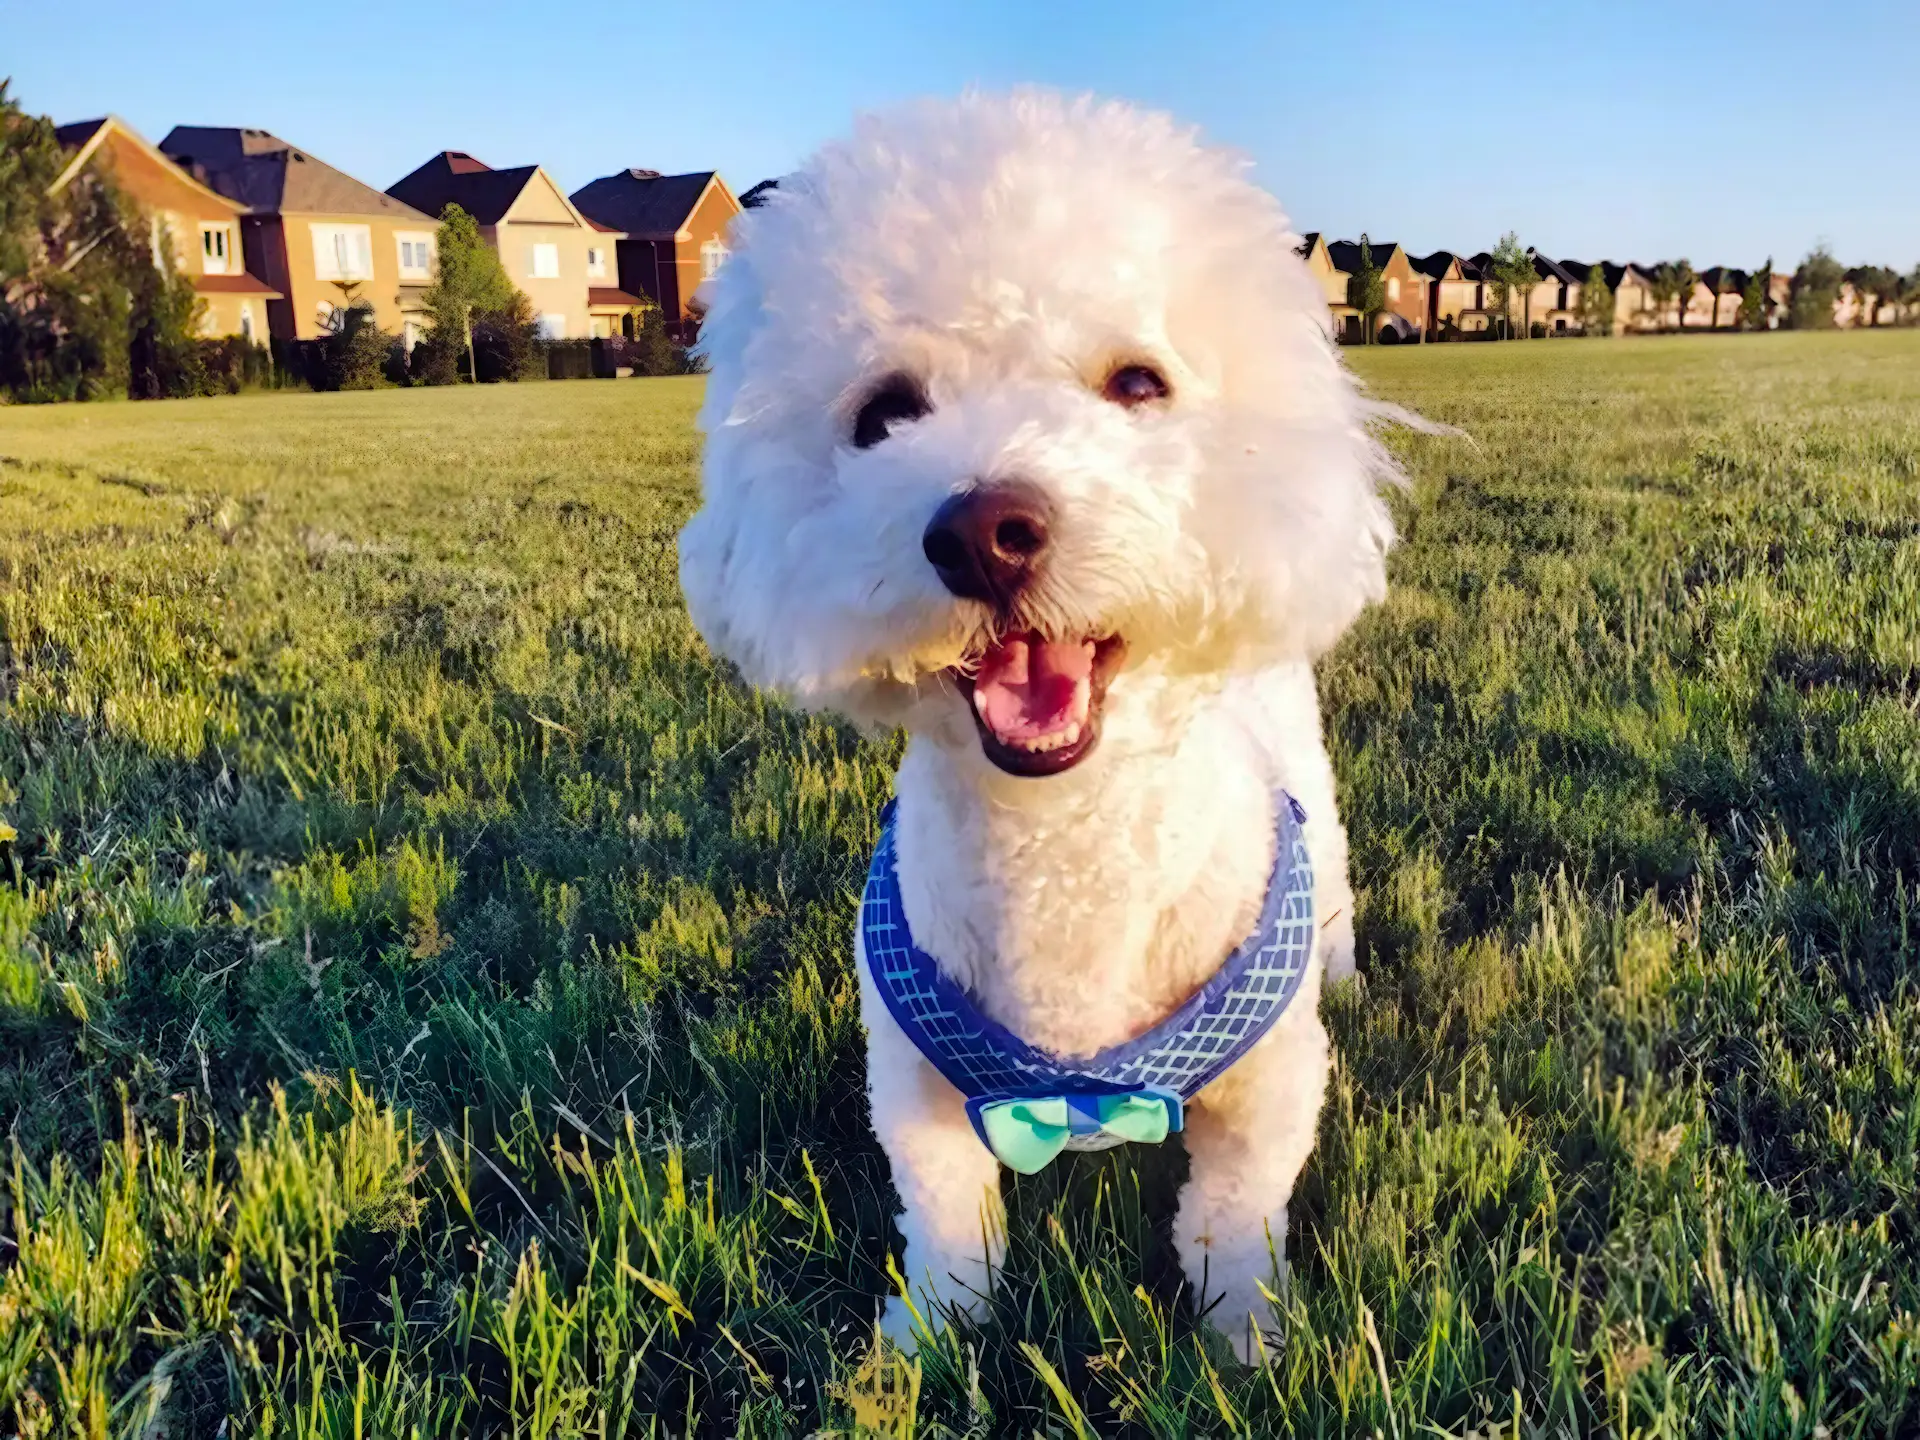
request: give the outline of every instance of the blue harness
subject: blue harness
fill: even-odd
[[[1298,802],[1283,792],[1278,797],[1276,860],[1258,924],[1208,981],[1173,1013],[1142,1035],[1085,1058],[1062,1058],[1034,1048],[982,1013],[968,995],[912,939],[902,906],[896,867],[895,804],[888,802],[861,904],[862,939],[869,973],[894,1020],[933,1066],[966,1097],[966,1111],[980,1139],[1003,1163],[1022,1173],[1036,1173],[1064,1150],[1101,1150],[1125,1142],[1156,1143],[1183,1127],[1184,1103],[1228,1069],[1271,1028],[1296,994],[1313,955],[1312,866],[1300,831],[1306,817]]]

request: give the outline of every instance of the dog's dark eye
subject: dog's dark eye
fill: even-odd
[[[856,415],[852,435],[852,442],[857,449],[870,448],[886,439],[895,427],[913,422],[929,413],[931,406],[919,385],[908,376],[896,375],[885,381],[866,401]]]
[[[1136,364],[1119,367],[1108,377],[1103,388],[1103,397],[1126,408],[1133,408],[1167,398],[1171,390],[1162,375],[1151,367]]]

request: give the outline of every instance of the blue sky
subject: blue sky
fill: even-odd
[[[381,188],[442,148],[466,149],[495,166],[540,162],[569,189],[623,166],[720,170],[737,189],[789,168],[857,111],[913,95],[1036,82],[1167,107],[1247,155],[1302,228],[1402,241],[1410,250],[1487,248],[1507,228],[1556,256],[1756,264],[1769,254],[1789,265],[1821,238],[1847,263],[1920,264],[1920,193],[1909,155],[1920,126],[1920,2],[1845,0],[1817,9],[1771,1],[1615,5],[1587,18],[1566,7],[1466,7],[1433,3],[1093,4],[1075,0],[867,3],[809,0],[660,4],[391,0],[172,9],[161,25],[150,2],[91,0],[78,11],[42,0],[0,0],[0,69],[23,104],[63,121],[116,111],[157,141],[175,122],[268,127]]]

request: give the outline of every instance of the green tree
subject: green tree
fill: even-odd
[[[129,201],[107,175],[92,165],[59,185],[68,161],[49,120],[25,113],[0,81],[0,389],[25,400],[83,399],[128,392],[138,398],[199,393],[206,383],[197,340],[202,305],[187,278],[173,266],[173,238]]]
[[[466,353],[470,380],[479,380],[479,359],[474,340],[475,320],[493,317],[510,315],[525,298],[510,281],[495,249],[483,238],[477,221],[458,204],[449,204],[442,212],[436,238],[436,277],[423,298],[432,318],[425,343],[431,348],[421,367],[427,379],[449,381],[457,377],[457,356]]]
[[[1661,301],[1663,316],[1665,304],[1670,300],[1676,304],[1677,327],[1683,332],[1687,327],[1686,320],[1688,307],[1698,276],[1688,260],[1684,258],[1661,267],[1660,278],[1664,278],[1667,299]]]
[[[1583,331],[1587,336],[1612,336],[1615,316],[1615,295],[1607,282],[1602,266],[1596,263],[1591,266],[1585,278],[1581,291],[1580,312]]]
[[[1765,265],[1751,276],[1742,296],[1737,322],[1742,329],[1761,330],[1766,328],[1767,308],[1771,289],[1772,261],[1770,256]]]
[[[1360,313],[1364,342],[1371,345],[1374,340],[1374,318],[1385,309],[1386,301],[1384,274],[1374,263],[1368,236],[1363,232],[1360,241],[1360,255],[1358,268],[1348,281],[1348,304]]]
[[[1737,293],[1733,283],[1732,274],[1728,267],[1722,265],[1714,268],[1712,286],[1712,306],[1709,318],[1709,329],[1720,330],[1719,316],[1721,308],[1721,301],[1724,296]]]
[[[1794,329],[1834,329],[1834,308],[1844,280],[1844,271],[1827,246],[1823,243],[1816,246],[1803,260],[1794,274],[1790,304],[1790,321]]]
[[[1528,297],[1538,281],[1531,254],[1520,244],[1516,232],[1505,233],[1491,254],[1490,264],[1492,299],[1510,333],[1513,327],[1511,306],[1514,295],[1520,297],[1524,311]],[[1524,337],[1527,330],[1524,312],[1518,326],[1518,333]]]
[[[640,375],[661,376],[683,373],[685,367],[684,358],[667,333],[660,306],[649,304],[642,315],[635,339],[635,369]]]

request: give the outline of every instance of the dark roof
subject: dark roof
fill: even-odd
[[[1453,252],[1436,251],[1422,257],[1409,257],[1410,263],[1415,270],[1433,280],[1440,280],[1454,261],[1460,262],[1464,278],[1471,279],[1477,278],[1476,273],[1465,258]]]
[[[715,174],[711,171],[665,176],[651,170],[629,169],[590,182],[569,197],[582,214],[640,240],[672,238],[688,220]]]
[[[95,119],[71,123],[55,127],[55,135],[59,145],[69,149],[77,149],[83,146],[103,127],[107,124],[107,116]]]
[[[1733,267],[1713,266],[1700,272],[1699,278],[1707,284],[1709,288],[1719,292],[1724,290],[1744,291],[1751,277],[1748,272]]]
[[[497,171],[463,151],[443,151],[387,189],[388,194],[427,214],[439,217],[449,204],[458,204],[482,226],[497,225],[527,186],[539,167],[531,164]]]
[[[1532,261],[1536,275],[1543,280],[1566,284],[1583,283],[1585,276],[1585,272],[1574,273],[1558,262],[1538,252],[1530,251],[1529,255]]]
[[[425,220],[429,218],[265,131],[251,128],[176,126],[160,143],[160,149],[196,179],[259,215],[285,212],[380,215],[392,218]]]
[[[743,208],[756,208],[768,200],[770,192],[778,190],[780,181],[775,178],[769,178],[755,184],[739,197]]]
[[[1295,248],[1297,254],[1303,257],[1309,256],[1320,237],[1320,232],[1308,232],[1301,236],[1300,242]]]
[[[1336,269],[1343,273],[1352,274],[1357,272],[1360,262],[1360,244],[1354,241],[1333,241],[1328,244],[1329,255]],[[1376,242],[1369,238],[1368,245],[1374,264],[1378,267],[1391,255],[1396,246],[1393,242]]]

